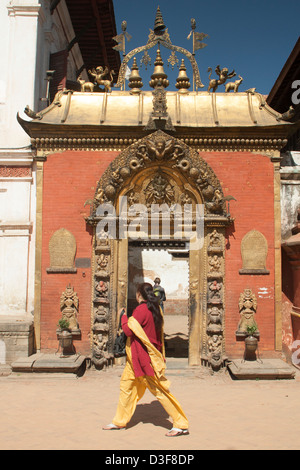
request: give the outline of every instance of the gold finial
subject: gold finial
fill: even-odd
[[[165,27],[163,19],[159,6],[158,6],[156,14],[154,29],[155,34],[161,34]]]
[[[190,88],[190,82],[188,77],[187,77],[185,64],[183,58],[180,66],[178,78],[176,80],[176,85],[175,85],[178,90],[178,92],[184,94],[184,93],[188,93],[188,89]]]
[[[143,86],[142,80],[139,74],[139,70],[137,64],[136,59],[134,56],[133,63],[131,70],[131,74],[129,78],[129,83],[128,85],[131,90],[131,94],[137,94],[141,92],[140,88],[144,87]]]
[[[151,76],[151,80],[152,79],[149,83],[149,85],[153,88],[154,88],[159,84],[165,88],[169,86],[169,82],[167,79],[167,74],[165,74],[163,66],[164,64],[161,57],[160,50],[158,47],[156,59],[154,63],[155,69],[154,67],[154,72]]]

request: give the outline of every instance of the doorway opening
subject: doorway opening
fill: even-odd
[[[188,358],[189,352],[189,243],[184,241],[167,241],[163,240],[155,241],[139,241],[129,242],[128,248],[128,311],[130,315],[136,306],[136,301],[135,296],[137,285],[143,282],[148,282],[153,285],[155,277],[159,277],[161,281],[161,286],[165,289],[166,297],[164,304],[164,327],[166,358]]]

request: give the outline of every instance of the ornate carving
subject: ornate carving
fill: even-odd
[[[266,268],[266,262],[268,251],[268,244],[266,239],[262,233],[256,230],[252,230],[246,234],[242,240],[241,245],[241,253],[243,262],[243,266],[241,270],[240,269],[240,274],[269,274],[269,272]]]
[[[190,88],[190,82],[188,77],[187,77],[185,64],[184,63],[184,59],[182,59],[181,65],[179,70],[179,74],[176,80],[176,85],[175,85],[179,92],[179,93],[183,94],[187,93],[189,88]]]
[[[104,91],[107,92],[111,92],[111,89],[113,81],[113,76],[115,72],[113,70],[109,71],[108,67],[103,68],[102,66],[99,66],[94,69],[88,71],[88,72],[94,79],[95,83],[99,85],[104,86]],[[110,76],[110,80],[106,79],[106,80],[103,78],[109,74]]]
[[[91,216],[86,219],[91,223],[96,220],[96,209],[100,203],[109,202],[115,204],[116,199],[122,186],[126,185],[135,173],[153,166],[154,163],[163,167],[172,169],[172,173],[177,170],[184,174],[189,184],[194,186],[195,191],[201,194],[201,198],[205,206],[206,214],[226,216],[226,210],[224,198],[221,186],[213,171],[197,152],[193,150],[184,143],[169,135],[160,130],[134,143],[128,147],[112,162],[99,181],[96,191],[93,203],[93,208]],[[119,183],[122,179],[122,185]]]
[[[162,20],[161,13],[157,10],[156,23],[153,30],[150,29],[150,33],[149,35],[147,44],[143,46],[137,48],[129,52],[124,58],[119,71],[118,81],[117,82],[116,87],[122,87],[125,80],[127,65],[131,58],[142,52],[146,53],[146,66],[149,62],[147,57],[148,51],[157,45],[162,46],[172,51],[172,55],[176,52],[183,54],[190,61],[193,71],[195,85],[196,89],[205,87],[204,86],[201,81],[198,66],[194,56],[194,51],[192,53],[181,47],[172,44],[168,31],[165,27]],[[159,24],[159,28],[157,28],[156,24]],[[141,60],[144,62],[144,59]],[[124,48],[123,51],[124,54]]]
[[[245,289],[243,293],[240,294],[239,303],[240,321],[238,326],[237,335],[242,334],[242,335],[247,334],[247,327],[256,326],[257,328],[257,325],[254,317],[257,309],[257,300],[255,295],[251,289]]]
[[[108,238],[107,233],[103,230],[100,232],[96,232],[95,251],[96,253],[103,252],[103,251],[106,252],[110,251],[110,242]]]
[[[77,317],[79,305],[79,300],[76,293],[70,284],[69,284],[64,292],[62,293],[60,301],[60,307],[63,319],[66,319],[69,323],[69,329],[73,330],[77,330],[78,326]]]
[[[243,82],[243,78],[239,75],[239,80],[237,80],[234,82],[230,82],[225,85],[225,92],[229,92],[233,90],[235,93],[238,92],[238,89],[242,82]]]
[[[80,84],[81,88],[81,92],[93,92],[94,90],[95,84],[91,82],[87,82],[83,79],[82,78],[80,74],[78,78],[77,77],[77,82]]]
[[[223,265],[223,261],[221,257],[215,254],[213,256],[209,256],[208,263],[209,267],[208,270],[208,274],[211,276],[217,276],[222,274]]]
[[[102,368],[108,365],[112,358],[112,356],[108,351],[108,336],[101,333],[99,334],[97,333],[93,335],[93,362],[96,367]]]
[[[132,144],[117,156],[102,176],[97,186],[91,215],[86,221],[96,226],[98,221],[97,212],[99,200],[112,203],[117,208],[119,195],[127,196],[127,203],[129,207],[136,203],[147,205],[167,203],[169,206],[191,204],[193,210],[195,203],[203,201],[205,208],[205,214],[207,231],[207,251],[204,255],[206,282],[206,287],[193,280],[190,285],[190,305],[194,304],[194,297],[201,287],[208,297],[204,303],[203,327],[206,332],[202,341],[202,357],[215,369],[224,363],[223,347],[224,285],[224,235],[221,231],[227,220],[226,209],[221,186],[213,171],[195,150],[191,149],[186,143],[159,130]],[[93,303],[93,360],[96,365],[108,362],[115,332],[113,299],[115,294],[112,289],[117,279],[118,293],[126,297],[126,273],[117,271],[113,274],[108,267],[98,268],[99,264],[106,263],[106,256],[110,257],[109,264],[114,265],[113,258],[118,252],[117,243],[108,241],[105,232],[96,237],[95,252],[94,292],[95,296]],[[101,311],[97,308],[104,307]],[[104,276],[104,272],[109,274]]]
[[[217,368],[220,367],[223,361],[222,348],[222,335],[220,335],[214,334],[213,336],[209,338],[208,343],[208,358],[210,363],[213,368]]]
[[[50,268],[47,268],[47,272],[76,272],[76,268],[74,268],[74,263],[76,251],[76,242],[75,238],[72,233],[67,230],[63,228],[54,233],[51,238],[49,242]]]
[[[174,203],[175,195],[174,189],[170,183],[165,177],[158,173],[154,178],[148,185],[145,190],[145,198],[147,207],[149,207],[153,204],[161,204],[163,203],[170,204]]]
[[[97,281],[95,288],[96,292],[97,300],[104,301],[108,301],[109,289],[109,283],[105,281],[101,280],[98,283]]]
[[[236,74],[234,70],[230,73],[229,74],[228,68],[222,68],[221,70],[219,65],[218,65],[215,70],[216,73],[219,77],[219,79],[211,79],[212,69],[210,66],[208,69],[209,73],[210,71],[209,78],[210,82],[209,83],[208,91],[213,90],[211,91],[215,92],[218,86],[225,83],[228,79],[234,77]]]
[[[211,251],[222,251],[222,235],[219,233],[218,233],[216,229],[209,235],[209,241],[208,250]]]
[[[10,165],[5,165],[7,166],[0,166],[0,177],[9,177],[20,178],[31,177],[32,175],[32,171],[31,167],[18,167]]]
[[[207,299],[207,322],[206,331],[207,335],[206,340],[206,355],[208,362],[213,369],[217,369],[221,367],[225,360],[223,353],[224,347],[223,328],[224,304],[224,297],[223,293],[224,285],[224,258],[223,235],[216,229],[210,229],[207,234],[207,280],[208,284]]]
[[[111,247],[110,242],[105,231],[95,232],[95,257],[96,265],[94,275],[94,281],[95,297],[93,301],[93,309],[92,328],[93,332],[92,345],[93,350],[92,361],[96,368],[102,368],[108,366],[114,356],[109,352],[109,348],[111,340],[111,319],[110,302],[111,296],[110,292],[111,276]]]
[[[208,302],[213,304],[217,303],[216,304],[222,303],[222,283],[217,281],[218,280],[214,280],[208,283]]]
[[[222,309],[218,308],[217,306],[213,306],[207,311],[208,321],[207,332],[214,333],[219,333],[223,331],[222,323],[223,313]]]
[[[143,83],[141,78],[139,74],[138,67],[136,62],[136,58],[134,58],[133,64],[131,69],[131,73],[129,79],[129,83],[128,85],[131,90],[132,95],[133,94],[137,94],[140,93],[141,90],[139,90],[143,87]]]
[[[96,276],[104,277],[108,277],[109,275],[109,256],[103,253],[102,253],[96,258],[97,266],[95,273]]]

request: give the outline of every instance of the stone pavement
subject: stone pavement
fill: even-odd
[[[180,402],[190,421],[190,435],[174,438],[165,438],[165,433],[171,426],[170,420],[161,406],[148,391],[139,403],[135,414],[126,430],[118,431],[102,431],[102,425],[110,423],[115,411],[119,390],[119,382],[122,371],[121,367],[110,368],[101,372],[90,369],[81,377],[70,374],[14,373],[6,377],[0,377],[1,400],[0,405],[0,450],[103,450],[111,456],[113,450],[149,450],[158,452],[160,450],[237,450],[276,449],[295,450],[300,448],[300,436],[299,432],[300,418],[300,371],[296,370],[296,374],[294,380],[233,380],[227,371],[212,376],[207,368],[183,370],[179,371],[170,365],[166,375],[171,381],[171,391]]]

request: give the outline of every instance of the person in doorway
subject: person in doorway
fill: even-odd
[[[164,312],[164,301],[166,301],[166,298],[165,289],[160,285],[161,281],[159,277],[156,277],[154,281],[154,286],[153,291],[154,289],[154,293],[160,300],[160,306],[163,312]]]
[[[103,427],[104,430],[116,430],[125,429],[133,415],[138,401],[142,398],[147,388],[159,401],[173,421],[173,427],[165,436],[172,437],[189,434],[188,427],[188,420],[179,403],[169,390],[170,384],[164,376],[165,368],[163,333],[163,316],[156,296],[150,283],[143,283],[137,287],[136,298],[138,305],[129,319],[124,313],[121,320],[123,330],[127,337],[126,350],[126,364],[120,382],[120,395],[116,413],[111,424]]]

